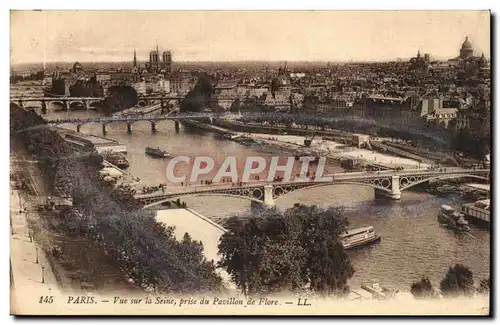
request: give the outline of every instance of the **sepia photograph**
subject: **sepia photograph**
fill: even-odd
[[[492,82],[492,16],[489,10],[348,11],[334,10],[10,10],[10,40],[9,128],[10,140],[10,315],[202,315],[457,316],[492,316],[490,289],[492,278],[491,232]]]

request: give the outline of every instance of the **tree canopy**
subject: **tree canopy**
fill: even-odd
[[[322,294],[336,294],[341,295],[348,292],[347,280],[354,275],[354,269],[340,241],[340,234],[346,231],[348,223],[341,209],[337,208],[322,209],[315,206],[297,205],[283,212],[272,210],[258,216],[253,216],[245,220],[236,217],[230,218],[226,224],[228,231],[221,237],[219,245],[219,253],[222,257],[217,266],[225,268],[239,289],[245,294],[263,294],[276,292],[284,290],[295,291],[310,290]]]
[[[183,101],[182,101],[180,109],[181,112],[201,112],[204,108],[209,106],[211,97],[213,91],[212,82],[210,76],[206,74],[200,74],[197,82],[194,88],[190,91],[188,93]]]
[[[457,264],[453,267],[450,267],[447,272],[440,284],[440,288],[442,295],[446,297],[464,295],[469,296],[474,294],[475,290],[474,285],[473,274],[471,270],[467,267],[461,264]]]
[[[419,298],[435,298],[437,295],[437,293],[433,287],[431,282],[428,277],[421,277],[423,278],[419,281],[415,282],[411,285],[411,289],[410,291],[414,297]]]

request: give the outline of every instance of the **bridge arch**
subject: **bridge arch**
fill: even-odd
[[[96,110],[102,107],[102,103],[104,103],[100,100],[87,100],[86,105],[88,109],[92,110]]]
[[[207,196],[205,197],[214,196],[219,196],[227,197],[231,198],[244,199],[262,204],[264,203],[264,202],[260,200],[253,197],[241,195],[229,194],[221,192],[208,192],[206,193],[183,193],[177,194],[171,197],[155,202],[148,204],[143,206],[142,209],[146,209],[154,206],[159,205],[165,202],[176,200],[177,198],[190,197],[200,197]]]
[[[59,100],[54,100],[52,101],[47,101],[46,103],[48,108],[52,110],[65,110],[66,108],[64,102]]]
[[[400,190],[402,191],[423,183],[428,182],[434,180],[459,179],[457,178],[473,178],[483,180],[488,180],[488,178],[483,176],[471,174],[452,174],[450,175],[440,175],[427,178],[424,178],[420,180],[417,180],[413,182],[404,183],[404,180],[410,177],[401,176],[400,180]]]
[[[86,108],[84,102],[80,100],[75,100],[77,101],[68,101],[68,109],[71,110],[85,110]]]
[[[280,187],[275,187],[273,190],[273,199],[276,200],[281,198],[289,194],[306,189],[310,189],[328,186],[345,185],[356,185],[360,186],[369,187],[390,193],[391,191],[390,186],[387,188],[368,183],[349,181],[335,181],[331,182],[324,182],[307,184],[300,186],[294,185],[290,186],[291,190],[278,194],[276,190]]]

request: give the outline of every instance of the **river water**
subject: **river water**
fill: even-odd
[[[373,226],[382,238],[380,243],[369,247],[349,252],[356,271],[350,282],[352,286],[359,286],[362,282],[376,280],[382,283],[407,291],[412,283],[425,275],[437,286],[450,265],[457,263],[465,264],[473,271],[476,281],[483,277],[489,277],[490,259],[490,232],[472,226],[472,236],[459,236],[439,225],[437,215],[442,204],[449,204],[457,207],[462,202],[460,197],[436,197],[429,194],[409,191],[403,192],[401,201],[375,200],[373,188],[364,186],[342,185],[335,185],[293,192],[277,199],[276,204],[279,209],[290,207],[297,202],[324,207],[333,206],[343,206],[352,227]],[[132,135],[127,134],[125,124],[120,123],[107,125],[108,133],[106,137],[117,140],[128,147],[129,172],[148,184],[166,183],[166,160],[151,159],[144,154],[145,146],[158,147],[168,150],[175,155],[206,155],[221,159],[229,155],[243,158],[263,154],[258,148],[244,146],[238,143],[217,138],[214,134],[203,132],[194,132],[181,126],[180,132],[176,134],[173,121],[162,121],[157,124],[158,133],[152,135],[150,122],[134,122]],[[190,207],[204,215],[220,222],[229,216],[236,215],[244,216],[251,213],[250,201],[238,198],[210,196],[211,197],[187,197],[183,199]],[[47,114],[46,118],[81,117],[99,116],[94,112],[60,112]],[[86,125],[81,128],[82,133],[101,135],[101,125]],[[331,173],[340,169],[336,166],[326,166]],[[75,130],[76,126],[66,125],[67,128]]]

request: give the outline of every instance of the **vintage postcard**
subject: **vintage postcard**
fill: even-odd
[[[492,137],[490,11],[48,11],[11,11],[10,138],[10,255],[11,315],[491,315],[490,159]]]

